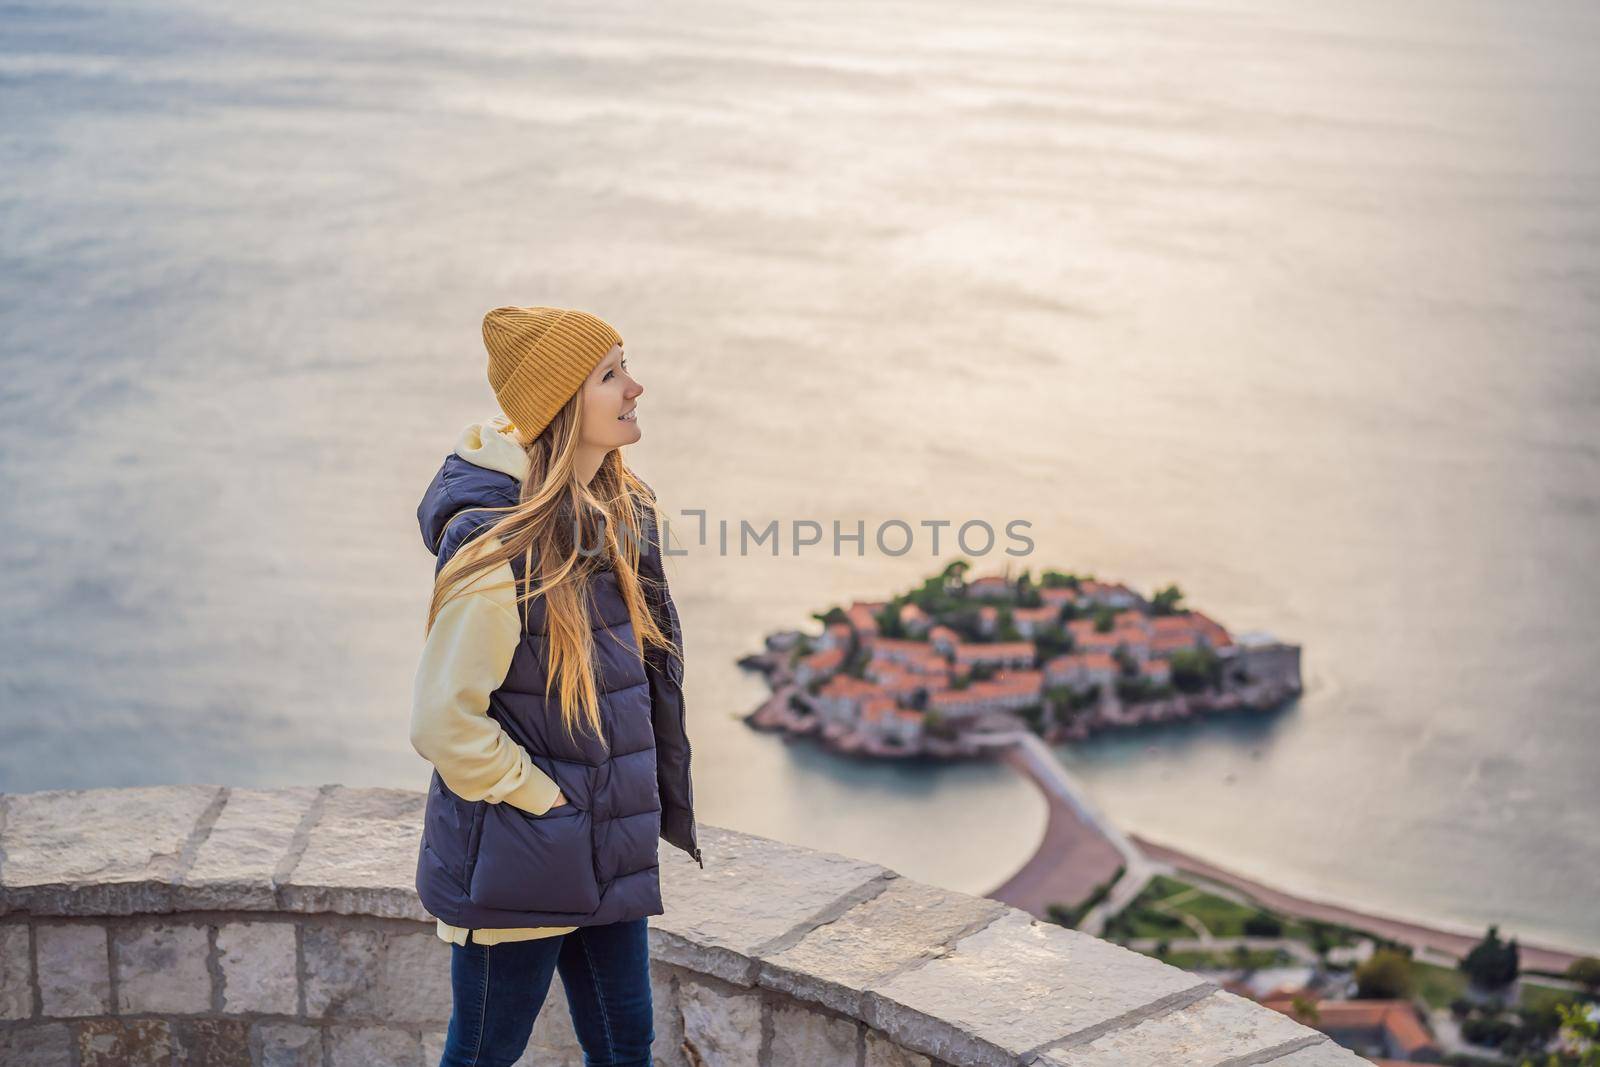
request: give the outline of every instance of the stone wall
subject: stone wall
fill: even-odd
[[[7,1067],[103,1067],[137,1064],[273,1067],[435,1067],[450,1013],[450,945],[438,938],[412,887],[424,794],[337,786],[260,790],[199,785],[0,794],[0,1063]],[[1365,1063],[1313,1030],[1174,967],[1002,905],[910,881],[871,863],[702,825],[703,870],[671,846],[660,845],[666,914],[650,918],[657,1063],[674,1067],[939,1067],[950,1064],[1110,1067],[1271,1064],[1275,1067],[1335,1067]],[[582,1064],[557,978],[522,1064]]]

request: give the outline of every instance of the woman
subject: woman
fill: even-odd
[[[696,838],[682,692],[681,632],[662,566],[654,493],[624,464],[621,449],[641,437],[635,408],[644,388],[629,374],[621,338],[611,326],[586,312],[545,307],[500,307],[483,319],[489,379],[504,414],[464,428],[417,509],[424,541],[437,557],[435,587],[414,692],[410,741],[434,765],[417,865],[418,895],[452,949],[453,1008],[441,1065],[512,1065],[523,1052],[555,971],[559,970],[587,1065],[649,1065],[653,1035],[646,916],[663,913],[658,874],[658,836],[702,861]]]

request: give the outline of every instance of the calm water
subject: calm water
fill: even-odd
[[[410,690],[431,573],[413,509],[461,424],[493,411],[477,325],[503,302],[583,306],[618,325],[645,386],[634,463],[671,504],[738,521],[1029,520],[1037,565],[1089,570],[1149,589],[1170,581],[1235,630],[1266,628],[1306,646],[1307,696],[1273,720],[1163,731],[1081,747],[1066,756],[1121,824],[1286,887],[1411,916],[1598,948],[1600,577],[1600,13],[1587,3],[1217,4],[867,3],[620,5],[223,5],[9,6],[0,43],[0,337],[0,603],[0,789],[171,783],[425,785],[427,769],[406,740]],[[748,730],[736,720],[763,692],[733,659],[835,601],[884,595],[945,564],[922,543],[910,555],[740,557],[692,547],[672,573],[685,624],[700,816],[707,821],[875,859],[914,876],[981,893],[1021,863],[1042,831],[1043,802],[1005,769],[855,765]]]

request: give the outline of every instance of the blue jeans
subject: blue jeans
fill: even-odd
[[[581,928],[570,933],[491,945],[451,945],[453,1007],[440,1067],[510,1067],[523,1054],[555,971],[559,970],[586,1067],[650,1067],[654,1034],[646,918]]]

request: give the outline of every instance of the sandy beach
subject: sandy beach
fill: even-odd
[[[1080,816],[1078,812],[1039,781],[1030,762],[1022,757],[1014,746],[997,749],[995,756],[1022,772],[1041,789],[1049,808],[1045,834],[1031,859],[1000,886],[984,895],[1045,918],[1047,905],[1055,903],[1071,906],[1085,898],[1096,886],[1113,875],[1122,859],[1115,846]]]

